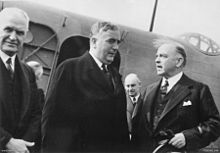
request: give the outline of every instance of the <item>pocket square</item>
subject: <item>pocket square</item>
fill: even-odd
[[[192,103],[189,99],[188,101],[184,101],[183,104],[183,106],[188,106],[192,105]]]

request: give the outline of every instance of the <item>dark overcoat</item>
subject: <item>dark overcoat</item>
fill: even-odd
[[[139,124],[135,128],[135,132],[134,141],[136,148],[142,151],[147,151],[151,152],[158,145],[157,138],[159,132],[171,130],[174,134],[177,133],[182,132],[186,139],[186,145],[183,149],[187,151],[197,150],[198,149],[207,146],[211,142],[217,139],[220,134],[220,120],[219,113],[216,106],[208,86],[202,83],[193,80],[189,78],[184,74],[174,87],[171,89],[169,97],[170,97],[160,117],[159,122],[155,128],[153,128],[153,109],[155,101],[158,91],[160,87],[161,80],[147,87],[146,91],[144,94],[143,106]],[[202,132],[198,130],[198,126],[201,128]]]
[[[95,152],[100,151],[121,151],[125,149],[128,142],[128,130],[126,118],[126,98],[120,74],[116,68],[110,68],[114,78],[114,83],[115,89],[113,90],[104,76],[104,74],[95,62],[91,55],[87,51],[84,55],[78,58],[70,59],[61,64],[58,68],[52,82],[52,87],[48,94],[43,112],[42,124],[43,144],[43,152],[84,152],[91,151]]]
[[[41,113],[41,109],[40,104],[37,100],[37,87],[34,73],[32,69],[26,64],[19,61],[16,56],[15,63],[15,74],[20,79],[16,82],[20,83],[19,87],[15,92],[14,90],[14,95],[21,97],[19,104],[16,106],[8,100],[16,97],[11,97],[12,92],[10,86],[9,74],[3,62],[0,57],[0,137],[1,149],[5,149],[5,146],[12,137],[15,138],[21,139],[32,142],[35,142],[38,137],[39,137],[40,133]],[[15,99],[16,102],[19,99]],[[17,111],[20,113],[15,113]]]

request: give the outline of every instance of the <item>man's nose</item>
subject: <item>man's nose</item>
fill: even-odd
[[[155,63],[159,63],[160,61],[159,57],[156,57],[155,59]]]
[[[133,90],[133,87],[128,87],[129,92],[130,91]]]
[[[113,48],[116,52],[119,48],[119,45],[116,41],[113,45]]]
[[[12,40],[15,40],[17,36],[16,31],[12,31],[10,34],[9,38]]]

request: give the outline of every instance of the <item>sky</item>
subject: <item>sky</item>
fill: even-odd
[[[158,0],[158,5],[155,20],[153,32],[168,36],[175,37],[185,33],[191,33],[189,32],[198,33],[204,35],[213,40],[218,44],[220,44],[220,10],[219,8],[220,4],[220,0]],[[148,31],[150,26],[154,4],[155,0],[32,0],[38,3],[65,10],[84,15],[93,17],[99,19],[105,20],[124,25]]]

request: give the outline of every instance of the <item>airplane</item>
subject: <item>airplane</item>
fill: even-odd
[[[57,66],[63,61],[69,58],[77,57],[81,55],[89,49],[89,34],[91,25],[97,21],[97,19],[50,7],[42,5],[37,3],[25,1],[0,1],[0,10],[6,7],[17,7],[26,11],[30,18],[30,29],[27,35],[27,39],[25,41],[23,49],[19,53],[19,57],[25,62],[33,60],[37,61],[43,65],[44,71],[43,78],[38,84],[46,93],[51,86],[51,79]],[[145,87],[160,78],[156,75],[155,60],[156,49],[153,44],[153,40],[163,37],[177,41],[185,46],[187,54],[187,63],[185,69],[185,73],[194,79],[208,84],[215,100],[217,106],[220,112],[220,50],[218,45],[213,41],[202,35],[195,34],[191,35],[187,34],[183,35],[179,38],[172,38],[155,33],[120,25],[123,41],[120,47],[118,58],[120,62],[120,66],[119,70],[123,77],[124,78],[129,73],[137,73],[142,82],[142,91]],[[220,138],[214,143],[210,145],[220,147]]]

